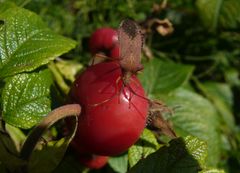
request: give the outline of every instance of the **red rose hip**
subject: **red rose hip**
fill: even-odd
[[[78,103],[82,106],[82,112],[79,118],[78,129],[74,139],[74,142],[81,146],[89,152],[99,155],[116,155],[125,151],[137,141],[145,126],[148,108],[148,100],[145,98],[145,94],[141,84],[134,74],[132,75],[127,85],[124,85],[122,79],[123,74],[119,64],[116,62],[105,62],[90,67],[77,78],[71,90],[70,97],[71,95],[72,100]]]
[[[100,28],[95,31],[91,36],[89,42],[89,47],[90,51],[93,55],[101,52],[108,56],[112,58],[119,58],[119,51],[117,31],[111,28],[103,27],[105,28]]]
[[[79,159],[80,163],[81,163],[85,166],[91,169],[99,169],[106,165],[108,161],[108,157],[106,156],[88,155],[90,156],[83,156],[79,157]]]

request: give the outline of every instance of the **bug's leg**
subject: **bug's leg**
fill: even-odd
[[[153,103],[151,104],[156,104],[158,107],[159,111],[167,113],[170,113],[170,115],[173,115],[174,111],[161,101],[159,100],[155,100],[151,101]]]
[[[143,119],[145,119],[145,115],[143,115],[137,106],[131,102],[130,105],[131,103],[131,107],[132,105],[139,114],[140,114]]]
[[[93,104],[89,104],[89,106],[94,106],[92,107],[99,106],[110,101],[115,97],[118,95],[114,93],[111,97],[101,102]]]
[[[97,64],[106,60],[115,61],[119,61],[122,59],[120,58],[115,58],[109,57],[104,54],[100,53],[98,53],[94,55],[90,64],[92,65],[90,66]],[[99,60],[96,62],[97,57]]]
[[[129,109],[131,109],[131,104],[132,106],[131,102],[134,95],[130,90],[129,94],[128,96],[123,88],[123,93],[125,98],[129,101]],[[124,84],[123,85],[125,88],[126,86],[129,91],[129,85],[127,84],[128,85]]]
[[[92,58],[91,63],[90,61],[91,66],[94,65],[103,61],[107,58],[109,58],[105,55],[100,53],[95,54]],[[98,57],[99,61],[97,63],[96,60]]]
[[[141,88],[143,87],[139,84],[141,83],[139,83],[134,80],[130,79],[130,82],[132,82],[136,85],[138,89]]]
[[[151,100],[146,97],[140,95],[133,90],[131,86],[128,85],[129,90],[135,95],[149,102],[151,102]]]
[[[133,103],[132,104],[132,99],[136,94],[133,93],[131,87],[130,86],[125,84],[126,85],[123,84],[124,87],[127,87],[130,92],[129,94],[130,94],[129,98],[126,93],[127,92],[123,92],[123,93],[125,97],[125,98],[129,100],[129,109],[131,109],[132,105],[136,111],[140,114],[143,119],[145,119],[145,117],[141,112],[137,106]]]
[[[129,100],[129,108],[131,108],[132,103],[132,99],[134,95],[131,91],[130,93]]]
[[[94,104],[90,104],[90,106],[97,106],[101,105],[110,101],[117,96],[119,96],[121,92],[120,91],[118,87],[118,85],[121,79],[121,76],[119,76],[116,81],[115,84],[116,84],[115,89],[115,91],[111,97],[99,103]],[[119,98],[119,102],[120,104],[120,100]]]
[[[124,93],[124,85],[122,81],[121,88],[117,90],[118,94],[117,92],[118,98],[118,102],[120,105],[120,96],[123,91]],[[116,87],[118,88],[119,83],[122,79],[122,75],[121,77],[120,75],[116,81]]]
[[[137,68],[137,72],[139,72],[143,70],[144,68],[145,67],[141,64],[139,64]]]
[[[135,92],[132,88],[129,83],[124,83],[124,79],[123,81],[123,85],[128,88],[128,89],[130,92],[128,97],[127,95],[124,91],[123,93],[126,99],[129,100],[129,109],[131,106],[131,101],[134,95],[135,95],[143,99],[148,101],[148,102],[152,101],[146,97],[140,95]],[[140,86],[137,82],[136,84],[136,81],[135,81],[130,78],[130,82],[135,82],[135,83],[137,86],[138,89]]]

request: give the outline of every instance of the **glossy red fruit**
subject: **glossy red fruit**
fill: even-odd
[[[106,156],[90,155],[84,155],[86,156],[81,156],[78,158],[80,162],[81,163],[85,166],[91,169],[99,169],[106,165],[108,161],[108,157]]]
[[[85,149],[90,153],[93,153],[99,155],[116,155],[125,151],[137,141],[145,126],[148,108],[148,102],[145,98],[144,90],[135,75],[132,75],[127,86],[123,86],[122,75],[121,69],[118,63],[114,62],[105,62],[90,67],[77,78],[71,90],[71,98],[82,106],[82,113],[79,118],[78,129],[74,141]]]
[[[118,59],[120,54],[120,52],[119,45],[115,45],[115,47],[113,47],[110,51],[109,56],[114,59]]]
[[[89,48],[91,53],[94,54],[102,52],[106,54],[106,56],[109,56],[113,58],[115,57],[119,57],[119,55],[114,54],[114,57],[111,56],[111,51],[114,47],[118,46],[118,40],[117,31],[111,28],[101,28],[99,29],[98,29],[92,34],[90,39],[89,42]]]
[[[89,153],[80,145],[73,140],[71,143],[71,147],[74,149],[76,156],[78,159],[80,163],[87,167],[91,169],[99,169],[106,165],[108,161],[108,157],[106,156],[102,156],[96,155]]]

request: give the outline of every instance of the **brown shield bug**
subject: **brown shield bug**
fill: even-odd
[[[128,19],[124,19],[121,23],[117,31],[118,40],[114,46],[119,47],[119,57],[117,58],[107,57],[103,55],[97,55],[97,57],[104,58],[115,62],[107,62],[111,64],[104,64],[96,65],[92,71],[94,71],[94,69],[98,69],[94,76],[98,76],[94,82],[94,91],[96,91],[95,98],[97,94],[101,99],[103,94],[112,94],[108,97],[99,102],[88,105],[95,107],[100,105],[105,106],[113,102],[116,103],[116,99],[119,104],[112,104],[111,109],[114,105],[117,108],[126,103],[128,104],[127,109],[130,113],[132,109],[138,111],[144,107],[139,106],[134,102],[137,100],[144,103],[146,109],[148,109],[148,117],[147,126],[151,129],[157,131],[158,133],[165,134],[172,138],[176,138],[176,135],[172,128],[171,124],[163,117],[162,113],[171,113],[173,112],[169,109],[161,102],[157,100],[151,100],[145,96],[143,87],[140,82],[137,78],[136,73],[144,68],[141,62],[141,53],[143,46],[144,41],[142,32],[140,27],[135,21]],[[103,86],[97,88],[99,81],[103,80],[104,78]],[[100,71],[107,71],[102,74],[100,76]],[[138,114],[145,118],[145,115]],[[82,94],[78,94],[81,96]],[[88,78],[84,79],[87,80]]]
[[[143,69],[143,65],[141,63],[141,53],[143,46],[144,41],[140,26],[135,22],[131,20],[127,19],[123,21],[122,21],[118,29],[118,38],[120,50],[120,57],[119,62],[123,72],[122,81],[123,79],[123,84],[129,88],[133,94],[138,96],[148,101],[149,103],[149,109],[148,116],[149,124],[148,122],[149,127],[151,127],[159,130],[164,134],[168,135],[170,137],[175,139],[176,135],[169,123],[162,117],[162,112],[171,112],[171,110],[158,101],[153,101],[139,95],[128,85],[130,81],[132,74],[136,74],[139,71]]]
[[[135,22],[129,19],[127,19],[122,21],[118,29],[118,38],[120,50],[120,58],[119,62],[124,74],[123,78],[126,83],[130,82],[128,80],[131,75],[143,69],[143,67],[141,63],[141,52],[143,45],[143,34],[142,34],[140,26]]]

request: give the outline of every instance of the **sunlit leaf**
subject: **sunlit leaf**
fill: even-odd
[[[235,29],[239,27],[240,25],[240,16],[239,12],[240,8],[240,4],[238,0],[210,0],[212,1],[206,0],[196,0],[196,4],[198,8],[200,16],[203,22],[207,28],[213,31],[216,30],[217,27],[221,27],[231,29]]]
[[[148,62],[144,63],[144,71],[139,76],[144,87],[146,91],[149,95],[152,95],[163,92],[169,92],[179,87],[185,83],[183,82],[186,82],[190,76],[194,68],[191,66],[162,61],[158,59],[154,58],[156,59],[151,60]]]
[[[14,126],[27,129],[30,128],[39,122],[51,110],[50,89],[52,82],[52,78],[51,73],[47,70],[31,73],[25,73],[17,75],[8,79],[3,91],[2,98],[3,102],[2,104],[3,110],[2,114],[5,121],[10,124]]]
[[[145,158],[150,154],[156,151],[159,147],[159,145],[153,133],[149,130],[145,128],[140,138],[137,143],[132,146],[128,151],[128,156],[130,167],[134,166],[137,162],[143,158]]]
[[[174,173],[197,173],[200,169],[201,171],[201,167],[205,161],[205,159],[207,155],[207,147],[206,143],[194,137],[189,136],[184,139],[183,138],[179,138],[172,140],[169,144],[169,146],[165,146],[161,148],[156,152],[148,156],[147,158],[140,161],[128,172],[133,173],[137,173],[150,172],[161,173],[165,172]]]
[[[220,157],[220,133],[219,128],[220,130],[219,116],[216,110],[210,101],[199,95],[191,91],[186,90],[181,88],[171,93],[164,97],[165,96],[159,97],[164,100],[168,106],[173,108],[175,107],[173,115],[169,117],[173,124],[173,128],[177,134],[181,136],[185,136],[190,135],[195,136],[204,141],[208,142],[208,152],[207,165],[211,166],[215,166],[218,164]]]
[[[126,173],[128,169],[128,156],[127,154],[123,154],[123,155],[115,157],[110,157],[109,161],[108,162],[109,164],[115,172],[120,173]]]
[[[76,43],[72,40],[58,35],[49,30],[43,22],[39,16],[34,13],[27,10],[20,8],[16,7],[14,8],[10,8],[6,10],[2,13],[0,13],[0,20],[4,21],[4,25],[0,29],[0,79],[12,75],[22,72],[26,71],[30,71],[35,69],[40,66],[46,64],[50,61],[54,59],[58,56],[66,52],[75,47]]]

